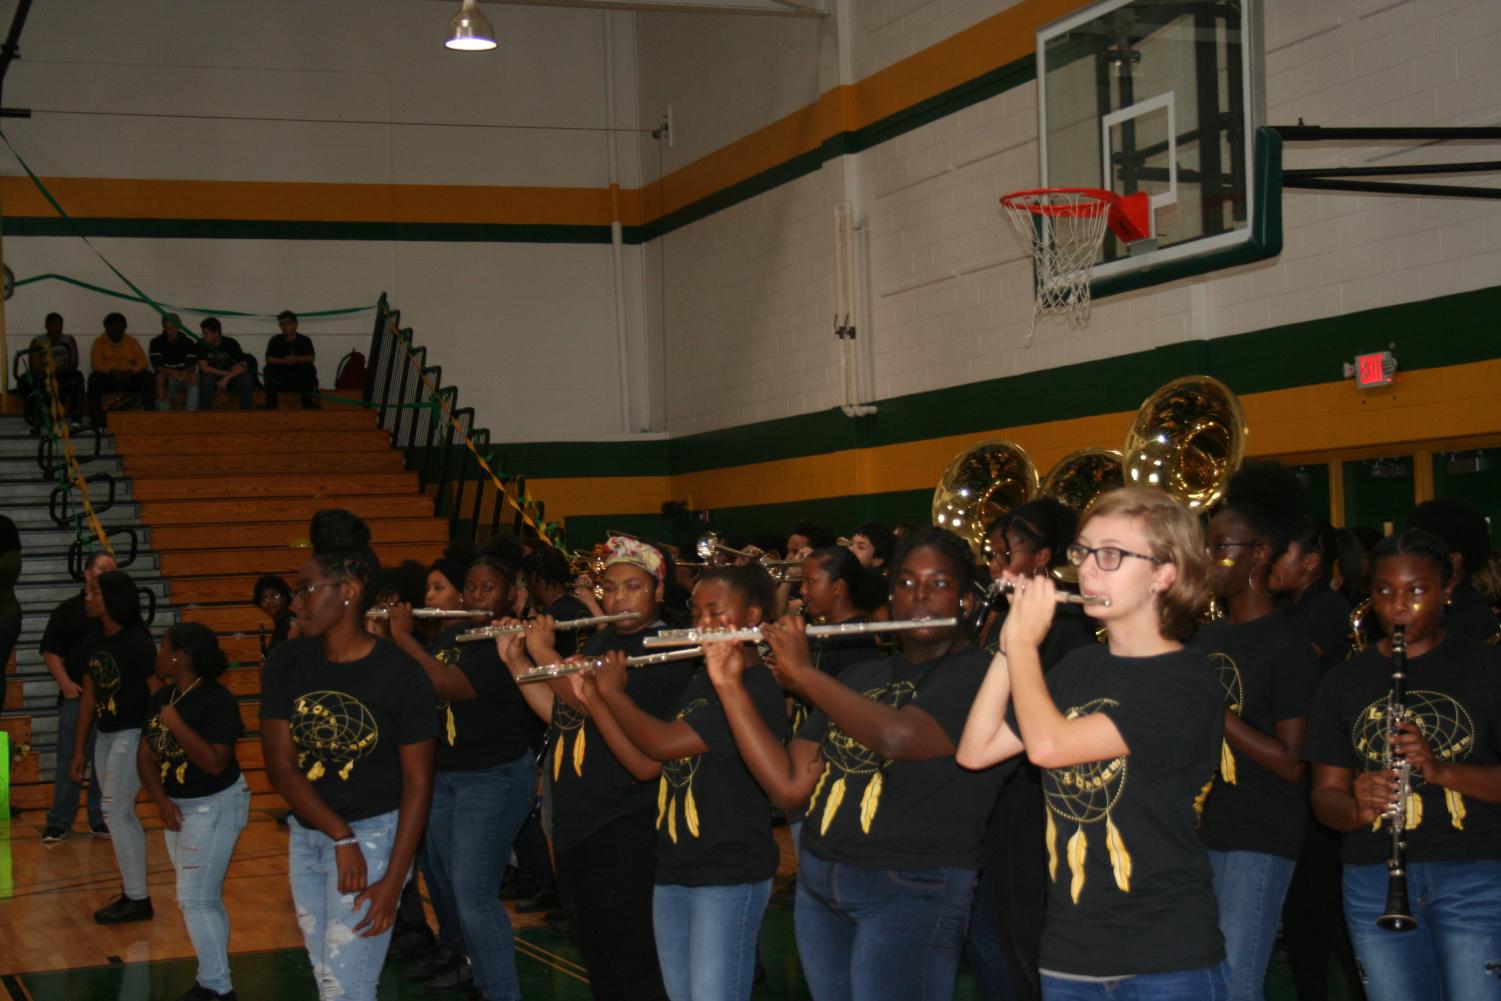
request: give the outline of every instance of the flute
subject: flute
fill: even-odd
[[[650,648],[682,646],[707,642],[745,642],[761,640],[762,635],[760,627],[745,628],[718,628],[665,630],[644,639],[643,646]],[[926,619],[816,625],[806,627],[806,635],[810,637],[830,637],[933,628],[955,627],[959,621],[953,617]]]
[[[604,658],[592,658],[584,661],[570,663],[562,662],[538,666],[514,677],[518,685],[547,681],[573,674],[597,670],[605,664]],[[692,659],[702,655],[702,647],[695,646],[686,648],[630,657],[625,662],[627,667],[637,667],[674,661]]]
[[[1055,592],[1054,599],[1058,604],[1066,603],[1104,607],[1110,607],[1111,603],[1110,598],[1102,596],[1085,595],[1060,590]],[[993,598],[999,595],[1014,593],[1017,589],[1016,583],[1012,581],[1001,580],[992,582],[986,593],[988,598]]]
[[[530,627],[530,621],[510,626],[487,626],[459,633],[455,638],[458,643],[473,642],[502,636],[525,633]],[[555,622],[554,629],[560,631],[580,629],[595,625],[627,621],[639,618],[638,613],[629,612],[611,615],[597,616]]]
[[[465,610],[461,609],[453,610],[425,608],[412,608],[412,616],[417,619],[437,619],[490,617],[490,613],[485,611]],[[366,619],[389,619],[389,608],[375,608],[366,612]]]

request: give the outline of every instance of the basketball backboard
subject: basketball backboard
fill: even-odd
[[[1275,255],[1281,245],[1278,137],[1263,127],[1260,3],[1256,0],[1105,0],[1037,30],[1040,173],[1042,187],[1099,187],[1124,195],[1145,191],[1151,196],[1154,238],[1128,247],[1108,234],[1093,272],[1094,295],[1099,296]]]

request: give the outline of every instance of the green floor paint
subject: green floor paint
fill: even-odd
[[[152,1001],[171,1001],[192,986],[196,964],[192,959],[148,963],[133,963],[3,977],[11,1001]],[[518,934],[517,959],[523,997],[531,1001],[586,1001],[591,995],[583,978],[579,950],[569,940],[545,928],[533,928]],[[230,959],[237,996],[244,1001],[299,1001],[316,998],[309,961],[301,949],[235,955]],[[761,957],[769,975],[765,989],[755,995],[756,1001],[811,1001],[797,962],[790,906],[771,906],[765,915],[760,941]],[[384,1001],[413,1001],[438,997],[463,998],[465,994],[431,995],[399,974],[407,963],[391,960],[383,973],[378,996]],[[1284,963],[1274,960],[1266,984],[1266,1001],[1292,1001],[1296,997],[1290,972]],[[954,1001],[978,1001],[978,995],[969,974],[961,973]],[[1347,1001],[1349,996],[1336,976],[1330,1001]]]

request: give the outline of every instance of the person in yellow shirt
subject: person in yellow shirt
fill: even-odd
[[[90,352],[92,369],[87,386],[88,405],[92,422],[99,427],[105,426],[106,420],[101,398],[105,392],[116,391],[132,392],[140,396],[144,409],[152,409],[155,399],[155,387],[147,357],[139,342],[126,333],[127,321],[123,314],[114,311],[103,319],[104,333],[94,341]]]

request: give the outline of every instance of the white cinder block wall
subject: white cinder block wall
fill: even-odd
[[[449,53],[440,42],[452,11],[424,0],[260,0],[253,4],[205,4],[189,0],[78,0],[34,6],[4,94],[8,105],[35,109],[31,120],[6,120],[5,131],[39,175],[64,177],[606,188],[609,181],[605,99],[605,18],[614,18],[617,128],[636,129],[634,38],[629,14],[487,5],[503,46],[493,54]],[[385,289],[445,374],[498,437],[603,437],[622,430],[612,253],[608,245],[373,241],[99,239],[96,246],[155,298],[174,304],[268,312],[368,305]],[[143,342],[160,329],[151,310],[49,282],[22,288],[6,307],[12,347],[40,330],[45,312],[62,311],[85,353],[105,313],[120,307]],[[117,289],[121,285],[78,239],[12,237],[5,241],[6,260],[19,277],[53,271]],[[641,310],[641,248],[625,248],[627,338],[632,360],[632,428],[650,427],[654,396]],[[320,368],[326,386],[342,353],[368,344],[372,313],[303,325],[321,343]],[[620,184],[629,189],[641,185],[636,133],[616,135]],[[272,321],[225,318],[225,330],[258,353],[275,330]],[[19,166],[0,150],[0,173],[19,174]],[[14,3],[0,3],[0,17],[8,24]]]
[[[1286,192],[1284,201],[1285,249],[1277,260],[1099,301],[1087,331],[1045,326],[1029,348],[1031,272],[998,208],[998,197],[1037,182],[1035,87],[1029,83],[859,154],[847,173],[836,164],[668,235],[662,242],[668,371],[667,428],[677,435],[837,406],[839,376],[832,332],[832,206],[850,197],[868,229],[871,263],[870,299],[878,397],[901,395],[1127,353],[1193,338],[1211,338],[1501,284],[1501,209],[1494,202]],[[1493,124],[1501,120],[1501,4],[1489,0],[1265,0],[1267,121],[1332,125]],[[1011,5],[957,0],[850,2],[850,36],[840,39],[835,21],[816,28],[795,22],[740,38],[736,66],[755,61],[761,72],[720,73],[694,53],[692,83],[673,95],[654,92],[653,80],[680,77],[672,51],[657,47],[659,24],[641,19],[642,92],[673,101],[675,119],[701,118],[700,103],[727,117],[742,113],[741,136],[791,110],[767,97],[767,81],[789,79],[816,35],[824,62],[821,86],[829,88],[830,46],[853,46],[847,58],[862,77]],[[1476,159],[1476,147],[1328,148],[1288,144],[1287,166]],[[1468,183],[1495,185],[1496,177],[1468,177]]]

